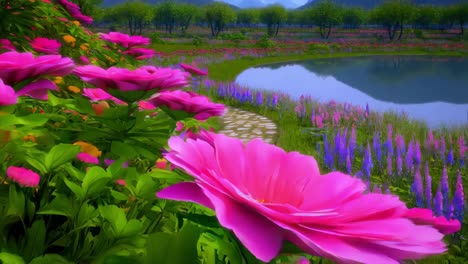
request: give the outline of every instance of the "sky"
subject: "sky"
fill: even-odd
[[[297,4],[297,6],[300,6],[306,3],[309,0],[290,0],[293,2]],[[234,5],[235,5],[242,0],[220,0]],[[266,4],[272,4],[278,1],[276,0],[260,0],[260,1],[265,3]]]

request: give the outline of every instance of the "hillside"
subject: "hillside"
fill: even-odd
[[[339,5],[350,7],[354,7],[373,8],[381,3],[385,1],[386,0],[335,0],[334,2],[338,4]],[[429,4],[432,5],[449,5],[457,3],[461,1],[462,0],[413,0],[412,2],[419,5]],[[304,5],[303,5],[298,9],[303,9],[312,6],[316,3],[320,1],[321,0],[310,0],[309,2]]]

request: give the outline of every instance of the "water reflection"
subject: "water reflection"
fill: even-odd
[[[328,59],[287,63],[274,64],[266,66],[251,68],[241,73],[236,80],[237,84],[246,85],[254,89],[263,89],[281,91],[297,99],[301,94],[310,95],[319,100],[326,102],[333,99],[338,102],[349,102],[355,105],[365,106],[367,102],[374,111],[385,111],[389,110],[407,113],[410,117],[426,121],[430,127],[434,127],[442,125],[458,125],[468,123],[468,59],[419,56],[374,56],[372,57],[363,57]]]

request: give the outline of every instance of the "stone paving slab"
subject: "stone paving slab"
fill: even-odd
[[[277,128],[274,122],[267,118],[263,116],[259,115],[246,111],[235,108],[230,107],[226,107],[225,115],[221,118],[224,126],[219,132],[227,135],[231,137],[235,137],[240,139],[244,142],[247,142],[255,138],[262,138],[265,142],[270,143],[274,143],[274,140],[277,133]]]

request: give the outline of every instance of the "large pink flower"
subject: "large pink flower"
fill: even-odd
[[[50,39],[39,37],[35,38],[31,43],[32,48],[37,52],[40,52],[50,54],[57,54],[59,53],[59,49],[61,45],[58,41],[54,39]]]
[[[145,66],[132,70],[121,68],[112,67],[107,70],[93,65],[88,65],[84,66],[78,67],[73,72],[83,80],[87,82],[103,89],[117,89],[123,91],[150,90],[157,89],[161,91],[168,90],[185,86],[188,84],[188,74],[180,70],[168,68],[157,68],[153,66]]]
[[[15,51],[16,49],[14,45],[13,45],[9,39],[0,39],[0,50],[2,50]]]
[[[155,56],[156,54],[156,52],[152,49],[136,47],[133,47],[128,50],[122,53],[133,57],[137,60],[142,60],[151,58]]]
[[[26,187],[37,187],[40,181],[40,176],[36,173],[35,172],[28,169],[22,167],[10,166],[6,171],[8,178],[16,182],[20,185]]]
[[[26,79],[31,78],[36,78],[43,75],[63,76],[70,73],[74,67],[73,61],[69,58],[64,58],[59,55],[44,55],[36,57],[30,52],[25,53],[21,53],[14,51],[13,51],[0,54],[0,77],[7,85],[13,85]]]
[[[111,32],[107,34],[105,33],[101,33],[100,35],[103,40],[111,42],[117,44],[126,48],[130,48],[134,46],[142,46],[149,45],[150,43],[150,39],[142,36],[130,36],[126,34],[118,32]]]
[[[113,101],[117,104],[126,104],[126,103],[113,96],[101,89],[97,88],[84,88],[83,91],[83,95],[89,98],[91,100],[90,101],[94,102],[106,100],[111,100]]]
[[[223,114],[226,107],[222,104],[213,103],[208,97],[197,94],[193,92],[186,92],[177,90],[170,92],[162,92],[157,96],[149,100],[149,102],[158,107],[162,105],[166,106],[173,110],[182,110],[188,113],[192,113],[197,120],[205,120],[212,116],[219,116]]]
[[[2,79],[0,79],[0,106],[12,105],[17,103],[18,99],[18,97],[15,92],[15,91],[11,86],[5,85]]]
[[[76,4],[67,0],[57,0],[57,4],[58,3],[63,6],[72,17],[85,24],[91,24],[93,21],[94,20],[90,17],[82,14],[79,6]]]
[[[446,252],[446,246],[442,241],[443,235],[434,226],[433,218],[421,217],[419,213],[408,218],[409,210],[397,196],[373,193],[364,194],[366,187],[362,181],[339,172],[321,175],[316,161],[313,157],[294,152],[287,153],[278,147],[266,143],[257,138],[244,145],[239,139],[231,138],[221,134],[202,132],[197,138],[184,140],[179,137],[173,137],[169,140],[170,152],[164,156],[172,164],[185,170],[195,178],[195,182],[184,182],[169,187],[156,194],[162,198],[195,202],[214,210],[221,225],[232,230],[240,241],[260,260],[268,262],[279,253],[283,240],[290,240],[308,253],[325,257],[340,263],[396,263],[400,260],[421,258],[426,256]],[[443,221],[456,227],[450,230],[455,231],[461,227],[457,221]]]

